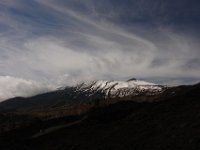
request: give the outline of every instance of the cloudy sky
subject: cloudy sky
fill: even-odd
[[[15,96],[27,96],[55,89],[60,86],[71,85],[87,80],[105,79],[114,80],[126,80],[133,77],[153,82],[165,84],[188,84],[200,82],[200,0],[95,0],[0,0],[0,101]]]

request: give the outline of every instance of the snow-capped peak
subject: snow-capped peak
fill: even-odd
[[[75,87],[77,92],[85,93],[85,95],[87,95],[91,96],[96,94],[97,93],[101,93],[105,95],[105,97],[113,98],[115,97],[119,97],[134,96],[143,94],[144,95],[154,95],[162,92],[163,90],[163,86],[162,86],[152,83],[140,80],[119,81],[111,81],[103,80],[100,80],[96,81],[88,82],[80,84]]]
[[[156,84],[140,80],[123,81],[111,81],[103,80],[99,80],[97,81],[87,82],[77,85],[82,88],[86,88],[90,87],[90,89],[94,89],[99,88],[103,89],[111,87],[111,86],[116,89],[125,88],[133,88],[137,86],[159,86]]]

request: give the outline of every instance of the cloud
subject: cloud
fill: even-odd
[[[190,4],[185,1],[179,5],[175,3],[171,4],[167,2],[161,3],[157,1],[148,6],[150,4],[145,1],[139,0],[132,1],[126,0],[122,2],[114,0],[102,1],[84,0],[86,1],[70,0],[66,1],[56,0],[41,1],[37,0],[1,0],[0,5],[0,74],[4,80],[14,80],[19,84],[29,85],[25,83],[25,81],[34,83],[30,93],[35,93],[52,89],[62,86],[72,85],[85,80],[106,79],[111,79],[126,80],[133,77],[154,81],[160,83],[176,83],[186,83],[197,82],[200,78],[200,64],[199,57],[200,53],[199,48],[200,46],[199,29],[194,26],[198,26],[199,22],[197,5],[192,5],[192,9],[188,8],[184,19],[181,14],[185,14],[183,7]],[[19,92],[13,87],[12,95],[23,95],[23,89]],[[11,76],[8,79],[4,76]],[[177,8],[181,12],[176,12]],[[192,18],[196,18],[196,23]],[[189,21],[184,24],[184,20]]]
[[[46,92],[53,89],[53,87],[45,85],[45,84],[38,83],[34,81],[22,79],[23,78],[17,78],[9,76],[0,76],[0,101],[3,100],[14,97],[21,96],[25,96],[25,97],[34,95],[39,93]]]

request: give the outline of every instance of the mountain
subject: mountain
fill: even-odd
[[[129,100],[131,99],[137,101],[146,101],[154,99],[157,96],[163,93],[167,88],[167,87],[135,79],[132,79],[127,81],[107,81],[103,80],[87,82],[82,83],[75,86],[69,87],[60,88],[56,91],[51,92],[42,94],[35,96],[26,98],[20,97],[10,99],[0,103],[0,111],[6,111],[11,110],[9,111],[23,110],[42,109],[53,108],[66,105],[76,105],[84,103],[93,103],[97,101],[106,101],[110,103],[121,100]],[[147,99],[144,97],[149,97]]]
[[[98,99],[106,105],[99,105],[99,103],[95,103],[89,110],[82,113],[79,111],[85,109],[91,103],[81,103],[76,107],[58,105],[57,109],[60,115],[52,108],[46,111],[40,112],[36,117],[34,111],[20,113],[19,111],[15,113],[6,112],[0,113],[0,145],[2,150],[20,149],[23,150],[35,149],[40,150],[46,149],[51,150],[67,149],[76,150],[88,149],[89,150],[106,150],[110,149],[121,150],[133,150],[131,149],[140,150],[169,150],[167,149],[174,150],[180,149],[185,150],[195,150],[200,148],[200,119],[200,84],[194,85],[186,85],[167,88],[165,86],[162,91],[158,92],[159,94],[134,96],[128,100],[129,99],[118,99],[113,103],[106,104],[108,101],[112,101],[112,99]],[[56,92],[49,96],[49,93],[35,97],[35,102],[38,97],[46,103],[45,98],[54,97],[54,101],[58,101],[55,95],[61,92]],[[74,87],[74,90],[83,89],[80,87],[92,87],[85,83],[86,86],[82,85]],[[65,113],[68,109],[73,110],[78,110],[76,114]],[[55,117],[41,117],[42,115],[52,113]],[[142,99],[146,99],[146,101],[141,102]],[[9,132],[8,129],[14,129]],[[65,88],[60,91],[64,92]],[[28,101],[34,100],[30,98]]]
[[[84,93],[87,97],[91,97],[99,93],[105,96],[104,98],[106,99],[113,98],[121,98],[129,96],[146,95],[155,95],[160,93],[163,91],[164,87],[162,86],[147,82],[139,80],[130,80],[126,81],[96,81],[87,83],[83,83],[75,87],[76,88],[76,92],[80,93]]]

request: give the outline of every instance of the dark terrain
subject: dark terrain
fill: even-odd
[[[42,150],[46,149],[51,150],[57,150],[62,149],[71,150],[82,149],[91,150],[134,150],[132,149],[147,150],[176,150],[180,149],[195,150],[200,149],[200,83],[193,86],[182,86],[169,88],[161,94],[153,98],[156,101],[150,102],[145,102],[139,103],[132,99],[127,100],[113,100],[109,103],[108,101],[98,99],[93,102],[79,103],[73,106],[64,104],[60,101],[59,105],[48,106],[47,108],[38,108],[36,109],[23,107],[23,103],[16,108],[16,104],[9,108],[9,101],[0,105],[1,112],[0,117],[1,132],[0,139],[0,150],[36,150]],[[135,99],[152,99],[152,97],[142,96],[133,98]],[[56,97],[55,95],[51,98],[51,102],[56,99],[64,99],[64,97]],[[34,97],[35,101],[33,101],[29,97],[29,101],[34,102],[42,97]],[[20,101],[23,101],[23,98],[16,98]],[[1,128],[3,124],[5,127]]]

